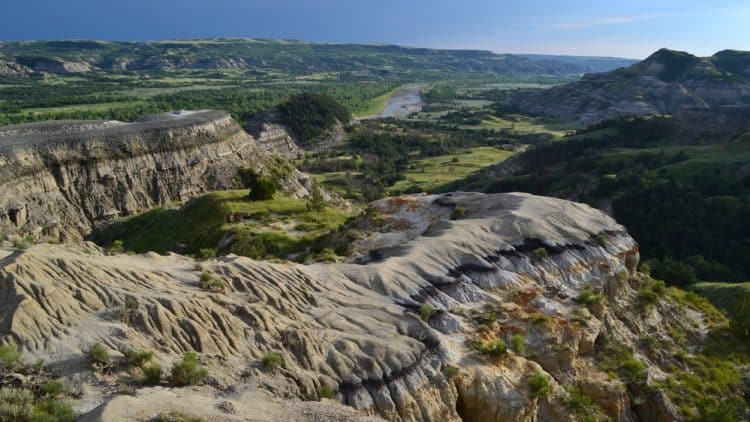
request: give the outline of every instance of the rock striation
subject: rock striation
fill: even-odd
[[[88,234],[95,225],[111,219],[136,213],[175,201],[181,201],[209,191],[239,187],[235,176],[238,168],[253,167],[260,171],[276,171],[285,164],[269,155],[226,113],[214,111],[168,113],[147,117],[133,123],[93,121],[65,121],[1,127],[0,132],[0,234],[78,239]],[[295,170],[282,173],[279,181],[283,188],[292,195],[305,196],[307,178]]]
[[[262,419],[261,408],[330,412],[332,420],[354,420],[366,414],[396,421],[566,421],[580,418],[564,402],[565,388],[573,385],[592,398],[599,410],[589,415],[623,421],[679,419],[665,397],[646,389],[633,393],[626,382],[610,377],[597,362],[613,343],[630,349],[647,367],[647,381],[661,378],[669,365],[681,365],[675,358],[648,349],[639,341],[645,334],[670,343],[669,329],[684,332],[685,348],[697,347],[704,334],[702,315],[665,298],[643,313],[632,306],[647,277],[637,272],[638,244],[608,215],[582,204],[518,193],[496,194],[458,193],[436,196],[405,196],[378,200],[356,224],[371,233],[354,243],[348,263],[307,265],[260,262],[232,255],[198,263],[179,255],[107,255],[91,244],[87,250],[71,245],[37,245],[0,262],[0,335],[21,345],[26,354],[52,363],[63,376],[82,385],[85,393],[76,405],[92,420],[137,419],[182,408],[175,394],[196,399],[194,411],[213,420]],[[93,378],[82,352],[95,341],[117,351],[125,347],[154,350],[159,360],[169,365],[185,351],[197,351],[211,376],[207,385],[176,390],[162,388],[138,390],[136,397],[108,399],[117,389],[117,375]],[[496,339],[511,345],[513,336],[522,336],[522,346],[493,359],[477,351],[477,346]],[[228,288],[222,293],[201,290],[198,285],[203,271],[223,280]],[[537,395],[530,389],[529,378],[540,374],[549,380],[550,395]],[[299,400],[318,400],[324,386],[336,392],[333,400],[324,399],[317,410],[301,406]],[[263,357],[271,351],[281,355],[284,364],[274,370],[263,366]],[[582,307],[577,299],[584,290],[602,295],[602,301]],[[339,404],[359,411],[348,415]]]

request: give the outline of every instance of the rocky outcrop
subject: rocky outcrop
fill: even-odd
[[[302,151],[297,142],[290,134],[289,128],[278,122],[278,117],[273,111],[269,111],[256,116],[243,127],[267,153],[277,155],[289,159],[296,159],[301,157]]]
[[[236,178],[237,168],[249,166],[261,171],[277,169],[281,163],[267,154],[225,112],[204,111],[170,113],[149,117],[133,123],[89,121],[85,122],[53,122],[0,128],[0,232],[5,234],[42,235],[57,238],[80,238],[88,234],[95,225],[114,218],[130,215],[167,203],[186,200],[208,191],[240,187]],[[288,194],[305,196],[307,178],[295,170],[284,173],[279,181]]]
[[[40,73],[63,74],[78,73],[86,73],[95,70],[95,67],[89,62],[82,60],[71,60],[58,58],[42,57],[18,57],[16,61],[30,68],[35,72]]]
[[[135,395],[144,399],[106,399],[122,375],[116,374],[93,381],[82,351],[94,342],[102,342],[114,351],[127,347],[154,350],[159,360],[168,365],[184,352],[196,350],[211,375],[208,385],[180,390],[179,395],[200,401],[193,409],[218,421],[255,417],[252,413],[223,414],[215,409],[261,409],[285,398],[317,400],[324,386],[335,391],[334,400],[364,413],[391,420],[458,421],[564,421],[597,415],[623,421],[640,420],[639,410],[662,420],[672,420],[665,396],[641,395],[628,384],[609,375],[599,362],[613,344],[628,348],[648,367],[647,380],[659,379],[670,365],[681,365],[673,357],[651,353],[638,340],[647,335],[671,343],[670,329],[683,333],[688,349],[700,343],[704,327],[701,314],[680,306],[667,296],[645,312],[632,307],[645,278],[637,272],[638,245],[615,220],[583,204],[516,193],[491,195],[459,193],[440,196],[408,196],[379,200],[356,225],[370,233],[353,244],[349,263],[304,265],[258,262],[233,255],[199,263],[177,255],[107,256],[91,244],[87,250],[69,245],[38,245],[4,259],[0,273],[0,332],[5,340],[14,340],[31,357],[47,359],[67,378],[83,385],[84,397],[77,405],[82,412],[99,407],[90,417],[98,415],[138,418],[179,407],[173,390],[145,389]],[[566,388],[577,387],[596,403],[582,417],[566,404]],[[227,284],[225,293],[211,293],[197,287],[201,272],[209,272]],[[484,343],[497,340],[519,346],[495,358],[477,352]],[[281,354],[284,365],[273,370],[261,362],[269,351]],[[550,381],[545,394],[536,394],[529,384],[533,375]],[[586,307],[577,298],[586,290],[601,295],[601,300]]]
[[[306,151],[313,152],[319,152],[327,150],[339,145],[344,141],[346,134],[344,124],[337,121],[320,136],[312,139],[302,141],[293,136],[291,130],[282,122],[277,110],[273,109],[256,115],[243,127],[267,153],[291,160],[301,158]]]
[[[4,57],[0,55],[0,76],[10,76],[14,77],[23,76],[27,76],[32,73],[32,70],[27,67],[20,64],[8,58]]]
[[[586,125],[606,119],[628,115],[669,114],[680,112],[683,108],[709,108],[750,103],[750,79],[745,69],[750,66],[750,59],[739,52],[721,52],[710,58],[699,58],[689,54],[661,49],[639,64],[605,73],[584,75],[581,81],[559,86],[548,90],[536,90],[516,93],[507,100],[506,104],[527,113],[551,116],[567,120],[578,120]]]

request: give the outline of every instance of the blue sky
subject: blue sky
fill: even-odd
[[[496,52],[601,55],[642,58],[661,47],[683,50],[700,55],[708,55],[725,48],[750,50],[750,0],[630,0],[626,1],[586,0],[464,0],[456,1],[434,0],[41,0],[0,0],[0,40],[70,39],[146,40],[222,36],[239,37],[288,38],[325,42],[381,42],[423,47],[488,49]]]

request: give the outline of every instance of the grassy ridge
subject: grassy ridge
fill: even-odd
[[[320,211],[308,210],[305,200],[290,198],[277,194],[274,199],[266,201],[251,201],[247,199],[248,190],[233,190],[212,193],[192,200],[180,208],[159,208],[119,221],[92,235],[92,240],[102,245],[110,245],[119,240],[125,250],[141,253],[152,251],[163,253],[180,249],[189,254],[198,254],[203,249],[216,249],[221,239],[230,237],[234,240],[222,252],[230,252],[254,258],[276,257],[285,258],[290,255],[318,252],[322,249],[322,241],[327,234],[341,226],[352,216],[339,208],[327,207]],[[238,221],[229,223],[227,216],[235,216]]]
[[[725,310],[731,312],[737,303],[750,296],[750,282],[744,283],[703,282],[690,286],[690,290],[694,291],[707,299],[717,307]]]

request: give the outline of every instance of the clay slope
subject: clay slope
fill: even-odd
[[[700,58],[686,53],[662,49],[640,63],[606,73],[588,74],[580,81],[545,90],[521,92],[512,96],[505,105],[516,106],[523,112],[550,116],[568,120],[577,120],[585,124],[595,123],[602,120],[627,115],[668,114],[677,113],[686,108],[713,109],[728,105],[750,105],[750,57],[746,52],[723,51],[709,58]]]
[[[292,195],[306,195],[306,178],[281,160],[269,156],[227,113],[215,111],[167,113],[149,117],[133,123],[93,121],[75,121],[49,122],[0,128],[0,233],[65,238],[82,238],[96,225],[112,218],[129,215],[174,201],[181,201],[209,191],[239,187],[235,176],[238,168],[249,167],[277,175],[282,187]]]
[[[0,325],[4,339],[16,341],[30,357],[44,358],[69,379],[85,387],[77,406],[93,420],[136,420],[160,411],[185,410],[186,401],[174,397],[193,398],[198,404],[186,409],[216,420],[263,419],[262,406],[296,410],[304,421],[304,406],[323,406],[342,420],[355,419],[337,404],[391,420],[560,421],[580,418],[564,403],[565,387],[576,386],[599,405],[598,414],[618,420],[668,420],[676,415],[662,394],[645,388],[629,394],[627,383],[611,377],[596,363],[611,345],[633,348],[636,357],[647,364],[649,382],[662,376],[667,365],[680,365],[673,357],[644,349],[638,339],[647,334],[669,343],[668,328],[681,330],[691,346],[701,341],[702,316],[665,298],[644,314],[632,308],[637,292],[647,280],[635,271],[639,248],[623,227],[604,214],[585,205],[519,193],[490,195],[458,193],[444,196],[408,196],[379,200],[358,224],[373,233],[355,244],[350,263],[304,265],[259,262],[234,256],[198,263],[177,255],[106,256],[92,246],[87,250],[68,245],[37,245],[22,254],[7,258],[0,274]],[[116,351],[125,347],[154,350],[162,363],[172,363],[182,352],[196,350],[211,375],[206,385],[177,390],[143,388],[132,398],[114,396],[124,375],[92,376],[82,351],[97,341]],[[497,360],[483,356],[475,348],[497,338],[510,344],[513,335],[522,335],[525,351],[509,351]],[[208,272],[228,284],[225,293],[211,293],[197,287],[201,272]],[[542,398],[530,391],[529,378],[536,373],[550,378],[551,395]],[[584,289],[603,293],[603,301],[586,309],[575,301]],[[261,360],[268,351],[283,355],[283,368],[264,370]],[[297,400],[317,400],[324,385],[336,391],[335,400],[308,405]],[[138,303],[126,311],[126,301]]]

